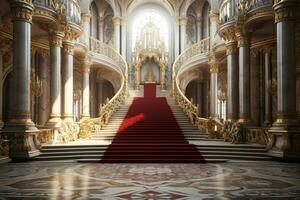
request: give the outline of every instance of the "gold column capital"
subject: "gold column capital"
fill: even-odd
[[[74,43],[69,41],[63,41],[63,52],[66,54],[72,55],[73,57],[74,53]]]
[[[249,40],[247,36],[246,35],[238,34],[237,33],[237,37],[238,47],[244,47],[249,45]]]
[[[182,25],[187,25],[188,19],[187,17],[180,17],[179,20],[179,24]]]
[[[90,12],[91,11],[86,11],[88,12],[81,13],[81,18],[83,22],[88,21],[89,22],[92,16]]]
[[[209,17],[211,21],[215,21],[218,22],[219,20],[219,14],[215,12],[212,11],[212,9],[209,13]]]
[[[114,17],[113,16],[113,20],[112,18],[114,25],[121,25],[122,18],[118,16]]]
[[[227,28],[221,29],[219,31],[219,35],[227,42],[231,42],[236,41],[236,36],[235,27],[233,26],[229,26],[231,27],[225,27]]]
[[[67,26],[65,29],[65,33],[64,38],[65,41],[71,41],[77,38],[78,36],[76,32],[70,27]]]
[[[262,50],[263,50],[263,53],[267,54],[265,53],[270,53],[272,49],[272,47],[270,46],[264,46]]]
[[[126,25],[127,23],[127,19],[125,18],[121,18],[121,25]]]
[[[49,32],[49,45],[51,46],[62,47],[62,43],[64,35],[64,33],[56,30],[56,31],[53,30]]]
[[[210,64],[210,73],[218,73],[219,71],[219,65],[216,63],[212,64]]]
[[[275,12],[275,23],[277,23],[285,21],[296,21],[297,15],[298,5],[299,1],[297,0],[274,0],[274,3],[273,8]]]
[[[229,41],[231,42],[226,42],[226,54],[227,56],[230,55],[237,53],[237,49],[236,42],[234,41]]]
[[[32,19],[34,6],[33,7],[32,0],[12,0],[10,1],[11,7],[11,11],[12,21],[23,21],[28,23],[32,23]]]

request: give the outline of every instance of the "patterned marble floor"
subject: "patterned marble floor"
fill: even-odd
[[[120,200],[129,199],[145,199],[149,200],[160,199],[173,199],[177,200],[188,199],[252,199],[300,199],[300,164],[295,164],[271,162],[234,162],[219,164],[98,164],[94,163],[88,164],[69,163],[59,162],[29,162],[25,163],[0,164],[0,199],[75,199],[81,200],[86,199],[116,199]]]

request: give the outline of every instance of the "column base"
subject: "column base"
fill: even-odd
[[[276,158],[293,161],[300,161],[300,126],[296,124],[291,125],[285,124],[278,124],[274,123],[268,132],[268,150],[269,148],[268,154]]]
[[[31,159],[34,157],[38,156],[40,153],[39,149],[40,145],[37,138],[39,131],[35,126],[33,127],[27,127],[26,125],[22,126],[18,125],[6,125],[3,132],[6,134],[9,141],[9,156],[13,162],[32,160]]]
[[[240,119],[239,118],[237,122],[243,125],[247,125],[250,124],[250,120],[249,119],[241,118]]]
[[[45,125],[45,127],[50,128],[59,128],[61,124],[61,120],[60,116],[51,117],[50,115],[50,118]]]
[[[226,118],[226,121],[231,122],[233,123],[239,121],[235,118]]]
[[[81,115],[81,119],[80,120],[86,119],[90,119],[90,115]]]
[[[63,115],[63,118],[62,118],[64,122],[73,122],[74,121],[73,116],[72,114],[67,114]]]

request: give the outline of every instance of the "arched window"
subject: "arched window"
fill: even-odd
[[[203,7],[202,12],[202,39],[206,38],[210,36],[210,26],[209,15],[210,7],[208,2],[206,1]]]
[[[96,5],[95,2],[92,2],[90,8],[91,17],[90,28],[90,35],[91,37],[99,39],[98,36],[99,36],[98,31],[99,31],[98,22],[98,17],[99,13]]]
[[[133,23],[132,30],[132,48],[134,51],[137,39],[141,37],[142,30],[145,30],[145,26],[149,25],[153,26],[160,31],[159,32],[159,33],[161,37],[164,41],[166,51],[168,51],[169,35],[169,31],[168,26],[169,28],[167,21],[163,15],[156,10],[154,9],[146,9],[146,10],[140,13],[135,19]]]
[[[195,10],[191,7],[190,6],[187,12],[187,15],[188,19],[186,28],[187,42],[187,46],[190,46],[197,42],[197,18]]]

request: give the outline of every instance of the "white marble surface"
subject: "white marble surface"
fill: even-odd
[[[220,164],[100,164],[96,163],[90,164],[84,164],[57,162],[30,162],[26,163],[20,163],[0,164],[0,199],[121,199],[209,199],[300,199],[300,164],[269,162],[235,162]]]

